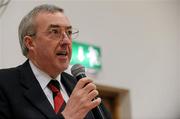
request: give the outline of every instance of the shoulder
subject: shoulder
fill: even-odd
[[[25,68],[22,67],[26,67],[27,63],[26,62],[16,67],[7,68],[1,69],[0,70],[0,86],[2,83],[2,85],[6,84],[5,85],[9,83],[11,84],[15,82],[13,81],[15,81],[20,78],[21,74],[21,71],[25,69]]]
[[[12,77],[13,75],[18,73],[18,70],[17,69],[19,68],[15,67],[14,68],[0,69],[0,80],[4,77]]]
[[[19,78],[19,74],[18,67],[13,67],[15,68],[0,69],[0,81],[1,85],[3,83],[8,83],[12,81],[12,79],[17,79],[18,76]]]
[[[19,77],[20,77],[19,73],[18,68],[14,67],[16,68],[1,69],[0,70],[0,91],[6,92],[7,95],[9,91],[13,92],[15,89],[13,87],[18,84]]]
[[[27,60],[26,62],[16,67],[8,68],[4,69],[0,69],[0,82],[6,80],[6,81],[9,80],[14,79],[20,76],[20,73],[21,71],[27,69],[23,67],[28,67],[25,65],[29,65],[28,64]]]

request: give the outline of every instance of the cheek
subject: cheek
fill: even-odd
[[[53,49],[52,44],[48,43],[44,43],[42,44],[43,43],[39,44],[37,48],[36,48],[38,55],[42,57],[42,58],[47,58],[47,59],[53,55]],[[44,59],[44,60],[45,60],[46,59]]]
[[[48,57],[50,53],[49,52],[47,48],[40,47],[42,48],[36,49],[38,50],[37,53],[38,53],[37,56],[41,59],[46,60]]]
[[[69,48],[69,56],[71,60],[72,52],[72,45],[70,45]]]

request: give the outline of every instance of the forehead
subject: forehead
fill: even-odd
[[[35,19],[35,22],[37,30],[45,30],[49,28],[49,27],[53,25],[57,26],[70,27],[71,25],[69,19],[68,20],[67,16],[63,15],[65,14],[60,12],[51,13],[43,12],[39,14],[38,14]]]

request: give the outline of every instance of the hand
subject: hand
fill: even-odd
[[[83,119],[90,110],[94,108],[100,104],[101,100],[100,98],[95,99],[96,96],[97,98],[98,92],[96,89],[96,85],[91,82],[93,81],[89,79],[86,77],[81,79],[80,79],[74,89],[67,103],[65,108],[62,113],[62,114],[65,118],[66,119]]]

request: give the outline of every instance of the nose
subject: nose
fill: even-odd
[[[70,44],[71,42],[71,40],[65,32],[62,33],[62,38],[60,42],[60,44]]]

